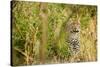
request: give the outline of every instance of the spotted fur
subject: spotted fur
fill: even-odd
[[[67,31],[68,35],[67,40],[69,41],[67,41],[69,44],[71,53],[73,54],[71,55],[74,55],[78,53],[79,53],[80,49],[80,23],[77,21],[71,21],[67,23]]]

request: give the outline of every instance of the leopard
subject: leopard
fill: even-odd
[[[67,35],[66,39],[69,45],[71,55],[75,58],[77,55],[78,57],[78,55],[80,52],[80,30],[81,32],[80,21],[78,20],[71,20],[71,19],[67,22],[66,29],[67,27],[66,31],[68,36]],[[74,59],[74,60],[75,60],[76,59]]]

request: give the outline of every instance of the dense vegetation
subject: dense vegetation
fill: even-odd
[[[65,26],[69,19],[76,19],[78,14],[78,18],[80,18],[81,27],[80,42],[81,42],[80,49],[80,54],[78,57],[80,60],[80,62],[87,61],[95,61],[96,59],[96,38],[96,16],[97,8],[96,6],[82,5],[61,4],[51,3],[47,3],[31,2],[13,1],[12,4],[12,64],[15,65],[25,65],[36,64],[61,63],[72,62],[71,60],[70,62],[71,54],[69,50],[69,46],[67,42],[66,43],[66,38],[67,34],[65,33],[66,27],[67,26]]]

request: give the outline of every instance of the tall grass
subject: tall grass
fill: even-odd
[[[93,17],[89,22],[89,23],[86,29],[81,31],[80,40],[81,38],[81,53],[80,51],[81,55],[81,59],[84,59],[81,61],[96,61],[97,59],[97,38],[96,40],[97,36],[96,38],[97,34],[96,36],[96,29],[97,31],[96,26],[96,16],[94,20]]]
[[[79,62],[92,61],[96,61],[97,59],[96,40],[97,42],[96,31],[96,8],[95,6],[91,6],[75,5],[58,4],[50,3],[46,3],[46,8],[40,9],[40,3],[38,2],[31,2],[17,1],[13,1],[12,4],[12,42],[12,65],[22,65],[41,64],[45,64],[58,63],[62,63],[75,62],[77,59]],[[68,42],[66,42],[66,36],[68,36],[68,35],[65,30],[67,30],[66,29],[65,25],[70,18],[73,18],[69,15],[75,15],[75,13],[71,11],[73,10],[73,11],[75,10],[74,7],[77,6],[78,10],[76,12],[78,11],[79,13],[80,21],[81,25],[80,42],[80,54],[77,54],[79,55],[73,57],[71,54]],[[46,30],[44,26],[46,22],[47,23],[46,26],[47,24]],[[45,18],[42,17],[46,15],[45,14],[48,16]],[[42,13],[42,15],[39,14]],[[45,41],[44,39],[45,36]],[[91,16],[92,15],[94,16]],[[47,35],[44,35],[45,34]],[[43,45],[44,44],[46,45]]]

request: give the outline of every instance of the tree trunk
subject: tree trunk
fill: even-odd
[[[46,53],[45,55],[46,49],[45,47],[47,43],[47,28],[48,24],[47,19],[46,9],[47,9],[46,3],[40,3],[40,14],[39,14],[41,22],[41,31],[42,33],[41,38],[40,51],[40,64],[44,64],[45,62],[45,57]]]

